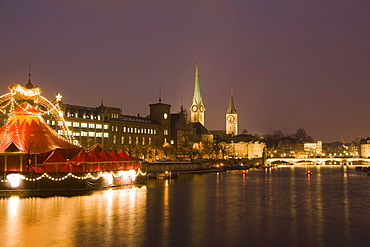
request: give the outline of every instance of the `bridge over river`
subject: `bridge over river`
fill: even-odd
[[[292,164],[303,163],[307,163],[318,164],[322,165],[327,163],[328,162],[343,164],[351,165],[355,162],[370,162],[370,159],[366,158],[315,158],[292,158],[294,157],[286,158],[281,157],[279,158],[270,158],[266,159],[266,163],[269,164],[283,162]]]

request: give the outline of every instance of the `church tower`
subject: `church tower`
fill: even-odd
[[[237,135],[238,135],[238,123],[237,112],[235,108],[232,93],[231,95],[229,107],[226,114],[226,134]]]
[[[197,58],[196,56],[196,65],[195,76],[194,93],[191,107],[190,108],[190,122],[193,123],[201,123],[204,127],[204,113],[205,109],[203,103],[201,94],[200,89],[199,74]]]

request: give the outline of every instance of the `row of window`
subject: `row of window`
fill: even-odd
[[[89,131],[91,132],[84,131],[80,131],[82,132],[72,132],[72,135],[76,137],[102,137],[107,138],[109,137],[109,133],[103,132],[95,132]],[[144,137],[139,138],[137,135],[135,138],[135,143],[138,145],[140,140],[141,145],[146,145],[146,138]],[[112,139],[112,143],[115,144],[117,144],[117,136],[115,135],[113,135]],[[128,136],[128,144],[133,144],[133,140],[132,136]],[[123,136],[121,136],[120,140],[120,144],[125,144],[125,137]],[[152,137],[148,137],[148,145],[151,145],[152,141]],[[62,130],[58,130],[58,134],[62,135],[63,133],[63,131]]]
[[[72,122],[66,121],[66,125],[69,127],[79,127],[83,128],[98,129],[108,129],[108,124],[103,124],[105,125],[99,124],[89,123],[81,122],[83,123],[77,122]]]
[[[101,119],[100,115],[96,115],[90,114],[92,115],[84,114],[83,113],[82,118],[86,119],[90,119],[101,120]],[[78,118],[79,116],[79,114],[77,113],[73,113],[67,112],[67,117],[74,117]]]
[[[158,130],[149,128],[148,129],[144,128],[128,127],[124,126],[122,130],[125,133],[129,133],[146,134],[151,134],[156,135]],[[112,125],[111,127],[111,131],[114,132],[118,132],[119,130],[119,126],[115,125],[117,126]]]
[[[145,137],[139,138],[137,135],[135,138],[135,144],[139,144],[139,141],[141,145],[146,145],[146,139]],[[117,144],[118,142],[117,138],[118,139],[116,135],[113,135],[112,142],[113,144]],[[125,144],[125,137],[123,136],[121,136],[120,140],[120,144],[123,145]],[[133,144],[133,140],[132,136],[128,136],[128,144]],[[152,144],[152,140],[149,136],[147,142],[149,146],[150,145]]]

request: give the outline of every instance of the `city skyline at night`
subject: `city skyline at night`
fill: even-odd
[[[198,53],[199,77],[203,100],[207,108],[205,115],[205,124],[208,130],[225,130],[225,114],[229,105],[231,88],[238,113],[239,133],[245,128],[249,133],[262,135],[278,130],[292,134],[300,127],[313,137],[328,142],[343,139],[349,142],[359,136],[366,138],[370,133],[370,106],[367,95],[370,90],[370,52],[370,18],[368,14],[370,4],[366,2],[336,1],[278,1],[173,1],[166,0],[157,2],[149,1],[81,1],[77,4],[72,1],[55,2],[45,1],[1,1],[0,6],[0,47],[0,80],[3,86],[0,94],[7,92],[6,85],[13,83],[27,84],[28,67],[31,62],[32,83],[44,89],[45,96],[50,99],[60,92],[65,103],[97,107],[103,99],[105,105],[118,107],[123,106],[123,114],[144,116],[149,114],[148,104],[158,102],[160,86],[162,102],[172,104],[171,112],[178,112],[182,104],[188,110],[192,102],[195,71],[195,57]]]

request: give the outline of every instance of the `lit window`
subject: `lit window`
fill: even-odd
[[[123,132],[126,132],[126,127],[123,127]]]
[[[108,138],[109,136],[109,134],[108,133],[104,133],[103,137],[104,135],[104,138]]]
[[[152,141],[151,137],[149,137],[148,140],[148,144],[151,145]]]
[[[80,126],[79,122],[73,122],[73,127],[79,127]]]
[[[113,141],[112,139],[113,144],[116,144],[116,139],[117,139],[116,135],[113,135]]]
[[[104,126],[104,129],[108,129],[108,125],[106,123]]]
[[[112,133],[114,130],[114,126],[112,124],[111,129]]]
[[[121,136],[121,144],[124,144],[124,136]]]
[[[54,126],[55,125],[55,121],[51,121],[51,125]]]
[[[133,137],[129,136],[129,144],[132,144],[132,138]]]
[[[115,126],[115,131],[118,132],[118,126]]]
[[[50,120],[47,120],[47,124],[51,125],[50,124]]]
[[[95,128],[95,124],[93,123],[89,123],[89,128]]]
[[[95,132],[89,132],[89,137],[94,137],[95,136]]]
[[[98,120],[102,120],[101,119],[100,115],[97,116]]]
[[[68,111],[67,113],[67,117],[70,117],[70,113]]]
[[[96,135],[96,137],[102,137],[102,132],[97,132]]]
[[[87,136],[87,132],[83,131],[81,131],[81,136]]]
[[[164,135],[168,135],[168,129],[164,129]]]
[[[145,137],[142,137],[142,145],[145,145]]]
[[[78,113],[77,114],[76,112],[75,117],[78,118]]]
[[[86,128],[87,128],[87,123],[81,123],[81,127]]]
[[[137,128],[134,128],[134,132],[137,133]]]
[[[80,133],[78,132],[73,132],[73,136],[80,136]]]
[[[96,124],[96,129],[102,129],[102,125],[100,124]]]
[[[62,135],[63,134],[62,130],[59,129],[58,132],[59,135]]]
[[[135,143],[138,144],[139,142],[139,138],[137,136],[135,139]]]
[[[66,121],[65,123],[67,124],[65,125],[69,127],[72,126],[72,122],[70,122]]]
[[[157,134],[157,130],[155,128],[154,130],[154,134]]]

